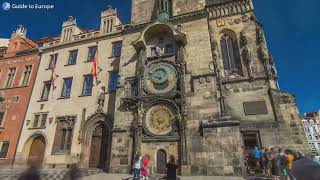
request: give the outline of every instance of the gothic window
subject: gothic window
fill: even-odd
[[[110,73],[110,77],[109,81],[108,90],[110,92],[115,92],[117,88],[118,81],[119,75],[118,76],[118,71],[111,71]]]
[[[51,81],[46,81],[45,80],[44,85],[41,97],[41,101],[45,101],[48,100],[50,92],[51,85]]]
[[[168,20],[170,18],[171,14],[171,1],[169,0],[158,0],[158,18],[160,21],[164,20]]]
[[[76,116],[65,116],[61,117],[58,117],[57,120],[56,134],[55,135],[53,149],[53,154],[69,154],[71,150],[72,141],[73,131],[74,125],[76,120]]]
[[[120,41],[121,42],[116,42],[112,43],[112,57],[120,57],[121,56],[122,42]]]
[[[0,112],[0,127],[2,127],[3,120],[4,118],[5,112]]]
[[[72,85],[73,78],[71,77],[69,78],[64,78],[64,83],[63,85],[61,97],[66,98],[70,97]]]
[[[25,65],[24,75],[23,79],[22,86],[27,86],[28,84],[28,83],[30,76],[32,68],[32,66],[30,65],[26,66]]]
[[[69,52],[68,65],[72,65],[76,64],[77,57],[78,53],[78,50],[73,50]]]
[[[238,57],[239,57],[239,53],[236,36],[234,32],[232,32],[226,31],[222,36],[220,41],[222,56],[223,63],[226,76],[238,74],[236,75],[239,75],[240,71],[240,65],[239,67],[240,61]]]
[[[92,94],[93,80],[93,76],[90,74],[86,75],[84,75],[84,82],[83,86],[82,95],[87,96],[91,95]]]
[[[52,54],[54,55],[50,55],[50,61],[48,66],[48,70],[49,69],[55,68],[57,62],[58,54]]]
[[[7,157],[7,153],[8,153],[10,142],[8,141],[2,141],[4,142],[0,143],[0,158],[4,158],[3,159]]]
[[[10,88],[12,85],[16,70],[16,68],[10,68],[9,70],[6,86],[6,88]]]
[[[89,47],[88,55],[87,62],[93,62],[94,58],[96,54],[97,48],[97,46],[91,46],[93,47]]]

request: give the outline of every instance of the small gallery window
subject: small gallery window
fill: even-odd
[[[167,44],[165,47],[165,54],[170,54],[174,53],[174,51],[173,44]]]
[[[45,128],[46,126],[48,114],[46,113],[38,113],[34,115],[33,123],[32,124],[32,128]]]

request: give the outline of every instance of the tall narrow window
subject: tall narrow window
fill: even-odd
[[[78,50],[73,50],[69,52],[68,65],[72,65],[76,64],[77,58]]]
[[[94,47],[89,47],[88,56],[87,60],[88,62],[92,62],[93,61],[96,54],[97,48],[96,46],[92,46]]]
[[[3,120],[4,118],[5,112],[0,112],[0,127],[2,127]]]
[[[73,133],[73,130],[76,119],[76,116],[64,116],[62,117],[58,117],[57,120],[56,132],[54,140],[53,148],[52,152],[54,153],[52,154],[69,154],[71,149]]]
[[[72,82],[73,78],[65,78],[64,81],[62,92],[62,93],[61,97],[68,98],[66,97],[70,97],[72,85]]]
[[[50,92],[51,85],[51,81],[45,81],[44,83],[43,92],[42,90],[41,100],[44,101],[48,100]]]
[[[28,84],[31,73],[32,67],[31,65],[27,65],[29,66],[25,66],[24,74],[23,83],[22,81],[22,86],[27,86]]]
[[[6,158],[7,156],[7,155],[9,148],[10,142],[6,141],[2,142],[2,143],[0,151],[0,158]]]
[[[42,114],[41,118],[41,122],[40,127],[44,128],[45,126],[46,128],[47,115],[49,114]]]
[[[226,70],[233,70],[238,69],[237,64],[235,51],[235,47],[234,43],[232,39],[229,35],[226,34],[222,36],[221,41],[222,56],[223,60],[224,68]]]
[[[33,128],[37,128],[38,126],[39,121],[40,117],[40,114],[36,114],[34,117],[33,126]]]
[[[118,78],[119,78],[118,71],[111,71],[110,74],[109,84],[108,88],[109,92],[115,92],[117,88]]]
[[[6,88],[8,88],[12,87],[14,76],[15,76],[16,68],[10,68],[9,70],[6,86]]]
[[[112,57],[120,57],[121,55],[122,46],[122,42],[121,41],[119,42],[114,42],[112,45]]]
[[[83,95],[87,96],[92,94],[93,80],[93,76],[90,74],[86,75],[84,75],[84,82],[83,86],[82,95]]]
[[[50,55],[50,61],[48,67],[48,69],[51,69],[55,67],[57,62],[58,54],[52,54],[54,55]]]

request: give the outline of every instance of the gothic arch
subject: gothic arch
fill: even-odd
[[[108,144],[105,147],[101,145],[103,149],[104,148],[102,153],[104,154],[103,158],[103,162],[104,164],[100,167],[108,169],[110,161],[111,148],[112,132],[113,123],[111,119],[107,114],[101,113],[95,113],[87,118],[87,120],[81,124],[81,130],[79,140],[81,144],[82,142],[81,149],[80,161],[79,166],[82,168],[88,168],[89,166],[89,162],[91,147],[92,136],[94,132],[98,126],[103,126],[103,134],[106,134],[105,141]]]
[[[182,42],[180,43],[185,44],[187,43],[186,34],[180,31],[174,27],[173,26],[172,24],[160,22],[156,22],[145,28],[145,29],[140,35],[138,39],[133,42],[132,44],[138,52],[141,48],[142,49],[146,48],[146,40],[156,35],[160,32],[164,32],[169,34],[173,36],[173,38],[178,42]]]
[[[25,161],[25,164],[28,160],[28,158],[32,144],[34,141],[35,140],[39,138],[43,138],[45,142],[44,142],[46,147],[48,143],[48,140],[46,136],[43,132],[39,131],[35,131],[37,132],[34,132],[28,137],[23,146],[21,153],[21,157],[24,163]],[[45,154],[46,154],[47,148],[45,148],[44,153]]]

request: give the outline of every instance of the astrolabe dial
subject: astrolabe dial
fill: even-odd
[[[172,125],[174,121],[175,118],[174,113],[168,106],[164,105],[157,105],[152,107],[147,111],[146,115],[145,122],[146,127],[150,133],[151,132],[154,135],[166,135],[170,133],[173,130]]]
[[[146,70],[144,76],[144,87],[146,91],[152,93],[156,94],[167,93],[171,91],[176,85],[177,81],[177,73],[176,69],[173,65],[166,63],[158,63],[154,64],[151,64]]]

